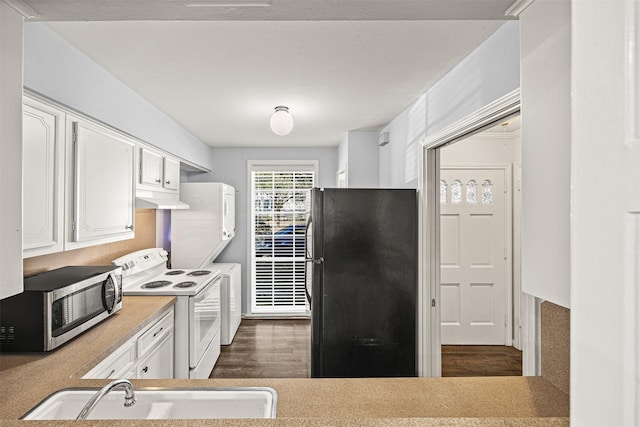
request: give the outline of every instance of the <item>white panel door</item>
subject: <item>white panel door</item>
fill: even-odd
[[[509,259],[507,197],[507,170],[502,168],[493,169],[471,168],[456,169],[442,168],[441,173],[441,329],[441,344],[492,345],[507,345],[507,331],[509,290],[508,263]]]

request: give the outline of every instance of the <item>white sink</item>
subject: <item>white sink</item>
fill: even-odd
[[[201,419],[224,418],[275,418],[276,413],[277,395],[275,390],[265,387],[241,387],[237,388],[187,388],[183,389],[143,388],[135,389],[136,404],[130,407],[124,407],[124,391],[116,390],[109,392],[90,413],[87,419]],[[21,418],[25,420],[66,420],[75,419],[88,401],[100,389],[96,388],[71,388],[58,391],[45,399]]]

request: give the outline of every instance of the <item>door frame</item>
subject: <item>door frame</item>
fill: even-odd
[[[424,262],[420,263],[419,314],[420,341],[419,376],[441,377],[441,353],[439,292],[440,282],[440,241],[439,176],[440,161],[437,148],[470,136],[496,125],[508,118],[520,113],[521,100],[520,87],[441,130],[425,137],[418,146],[419,172],[418,186],[420,197],[420,233],[421,237],[420,256]],[[536,358],[536,342],[528,340],[523,342],[523,358]],[[526,317],[522,328],[532,331],[526,337],[535,337],[535,321]]]
[[[514,296],[513,265],[514,260],[513,247],[513,241],[514,233],[512,212],[514,200],[513,195],[513,172],[511,164],[482,164],[476,165],[466,164],[462,165],[454,164],[449,164],[445,165],[441,164],[438,173],[443,169],[460,170],[498,170],[503,171],[505,197],[504,201],[505,235],[505,254],[506,262],[504,274],[505,284],[505,312],[506,316],[505,335],[505,345],[509,346],[513,345],[514,318],[513,314],[513,310],[515,306]],[[440,306],[440,298],[437,302],[438,309]],[[438,249],[440,246],[440,240],[438,240]]]

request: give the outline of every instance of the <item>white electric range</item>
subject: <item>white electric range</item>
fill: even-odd
[[[220,353],[220,287],[222,276],[217,268],[199,269],[167,269],[168,254],[163,248],[152,248],[134,252],[114,260],[113,264],[121,266],[123,280],[122,287],[124,295],[169,295],[176,296],[174,335],[174,378],[193,378],[204,379],[208,378]]]

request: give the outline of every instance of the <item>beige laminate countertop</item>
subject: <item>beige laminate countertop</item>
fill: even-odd
[[[277,420],[244,420],[90,421],[93,425],[116,426],[156,425],[161,426],[215,426],[219,425],[238,426],[323,426],[332,425],[377,426],[403,425],[412,426],[569,426],[569,397],[541,377],[489,377],[485,378],[396,378],[374,379],[297,379],[133,380],[135,387],[192,387],[265,386],[274,388],[278,393]],[[101,387],[109,380],[82,380],[81,376],[137,332],[158,318],[162,311],[175,302],[175,297],[140,297],[125,297],[123,308],[119,313],[53,352],[46,354],[0,355],[0,425],[4,427],[24,425],[25,421],[16,420],[51,393],[66,387]],[[55,425],[75,424],[77,421],[58,421]],[[29,422],[49,426],[52,422]]]

